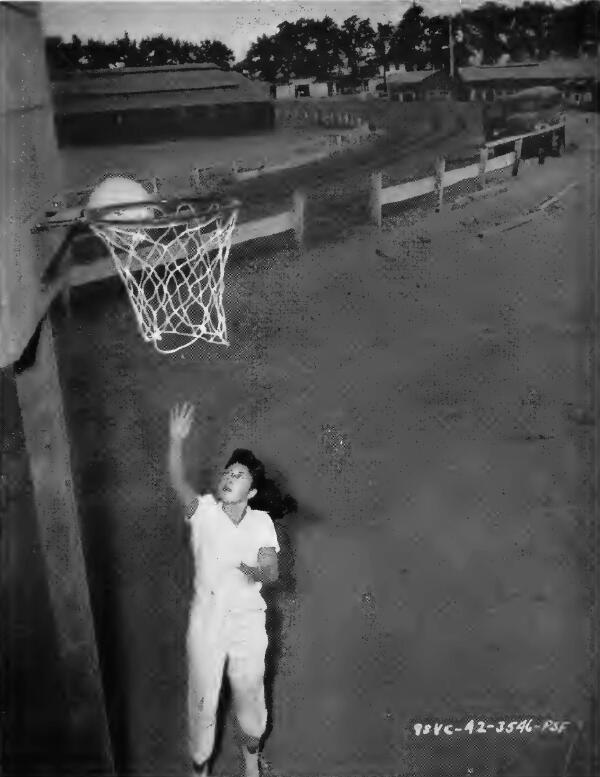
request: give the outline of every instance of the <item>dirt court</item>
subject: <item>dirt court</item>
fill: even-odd
[[[233,446],[253,447],[283,491],[297,500],[297,511],[279,521],[286,584],[270,596],[273,609],[270,667],[271,729],[264,750],[266,772],[289,777],[475,774],[481,777],[545,777],[562,773],[578,724],[589,725],[591,568],[588,490],[592,428],[577,422],[589,398],[588,356],[592,275],[589,226],[590,159],[584,149],[522,171],[505,192],[418,221],[391,215],[380,232],[366,225],[302,251],[236,256],[228,266],[225,302],[231,347],[198,344],[173,356],[160,356],[140,339],[125,295],[116,278],[73,292],[71,316],[56,315],[56,327],[85,546],[116,754],[121,773],[158,776],[186,774],[184,639],[192,569],[178,511],[165,476],[169,408],[182,399],[196,403],[198,419],[187,449],[190,476],[198,487],[208,486]],[[569,721],[566,733],[414,735],[414,722],[465,722],[470,718],[491,723],[523,719]],[[478,233],[536,205],[574,181],[580,183],[528,224],[479,238]],[[230,720],[221,740],[214,773],[233,776],[239,768]],[[569,776],[583,775],[586,735],[571,749]]]

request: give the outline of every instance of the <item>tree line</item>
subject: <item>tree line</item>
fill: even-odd
[[[213,63],[224,69],[230,69],[234,60],[234,55],[231,49],[220,41],[207,39],[198,44],[160,35],[144,38],[139,41],[131,40],[126,31],[123,36],[111,42],[89,39],[85,43],[75,34],[68,43],[59,38],[46,38],[46,56],[51,71],[56,73],[98,69],[116,69],[124,67],[146,67],[208,62]]]
[[[275,34],[259,36],[250,46],[244,58],[236,63],[232,50],[221,41],[208,39],[196,44],[160,35],[135,41],[126,34],[110,43],[92,39],[84,43],[75,35],[69,43],[58,39],[47,39],[47,56],[52,71],[166,65],[211,62],[224,69],[234,69],[270,82],[312,76],[325,80],[341,74],[346,67],[350,79],[358,79],[379,70],[402,65],[408,70],[431,68],[449,70],[451,49],[456,67],[472,64],[489,64],[545,59],[553,55],[575,57],[586,51],[596,52],[600,38],[600,0],[581,0],[575,4],[557,7],[548,2],[527,2],[513,8],[494,2],[487,2],[475,9],[461,11],[451,17],[439,15],[428,17],[421,6],[412,4],[397,24],[378,23],[374,27],[369,20],[352,14],[339,25],[329,15],[321,19],[304,18],[280,23]]]

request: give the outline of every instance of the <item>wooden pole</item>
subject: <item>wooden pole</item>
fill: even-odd
[[[306,199],[304,193],[299,191],[295,191],[293,197],[293,206],[296,240],[299,247],[302,248],[304,241],[304,226],[305,204]]]
[[[480,151],[479,176],[479,185],[480,189],[484,189],[486,184],[486,166],[488,161],[489,155],[489,150],[487,147],[483,147]]]
[[[34,491],[40,540],[46,566],[48,587],[55,622],[59,651],[62,659],[70,720],[72,741],[77,749],[77,758],[87,762],[81,765],[81,773],[93,771],[96,775],[111,775],[115,772],[82,544],[79,529],[79,519],[71,468],[69,445],[51,323],[46,316],[20,360],[15,365],[16,383]]]
[[[450,15],[449,20],[449,44],[450,76],[453,80],[455,74],[454,59],[454,38],[452,24],[452,18]]]
[[[382,206],[381,202],[382,182],[382,174],[380,170],[371,174],[371,190],[370,213],[372,223],[381,229],[382,221]]]
[[[543,145],[538,146],[538,164],[542,166],[545,162],[546,151]]]
[[[515,159],[512,170],[512,175],[517,177],[522,154],[522,147],[523,139],[519,138],[515,143]]]
[[[440,157],[436,159],[435,168],[435,189],[437,197],[436,212],[441,212],[443,205],[443,198],[444,182],[445,166],[446,162],[444,157]]]

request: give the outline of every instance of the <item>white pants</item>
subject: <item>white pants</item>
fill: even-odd
[[[264,687],[265,655],[268,642],[265,626],[265,612],[260,610],[244,612],[223,612],[213,597],[208,596],[194,602],[191,609],[187,640],[188,664],[188,712],[190,751],[194,761],[200,765],[210,758],[214,746],[217,709],[225,664],[232,689],[234,706],[241,731],[248,736],[260,739],[265,731],[267,720]]]

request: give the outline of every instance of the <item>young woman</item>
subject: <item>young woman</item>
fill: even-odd
[[[258,747],[267,723],[264,686],[265,654],[268,642],[265,626],[266,605],[261,593],[262,585],[277,580],[279,546],[273,522],[266,512],[252,509],[247,504],[256,494],[264,477],[264,467],[251,451],[244,449],[235,450],[226,465],[214,494],[198,495],[185,479],[183,461],[183,443],[192,428],[194,406],[185,404],[172,409],[170,416],[169,472],[171,484],[185,510],[185,520],[189,523],[195,566],[194,594],[190,611],[187,642],[189,671],[188,680],[188,704],[190,747],[194,773],[206,777],[214,745],[217,708],[225,666],[231,684],[240,733],[247,777],[259,777]]]

